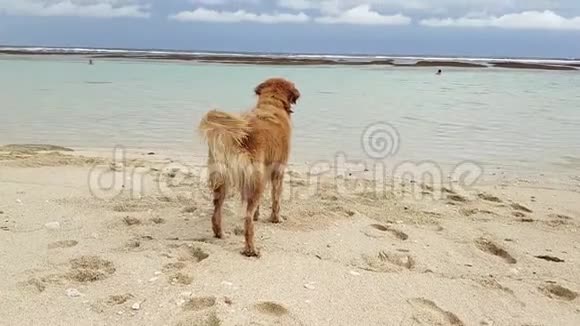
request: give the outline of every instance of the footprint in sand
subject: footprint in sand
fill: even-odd
[[[535,222],[535,220],[531,218],[525,218],[525,217],[520,219],[517,221],[524,223],[531,223]]]
[[[64,241],[59,241],[51,243],[48,245],[48,249],[67,248],[76,247],[74,246],[78,245],[78,241],[74,240],[62,240]]]
[[[393,235],[394,236],[398,239],[404,241],[408,239],[410,237],[405,233],[403,232],[393,228],[392,227],[379,224],[372,224],[371,227],[382,232],[387,232]],[[371,236],[368,234],[367,234],[367,235]]]
[[[516,264],[516,259],[511,256],[506,250],[500,247],[496,244],[490,240],[484,238],[480,238],[475,240],[475,244],[480,250],[489,254],[497,256],[502,258],[509,264]]]
[[[401,271],[403,269],[411,270],[415,268],[416,263],[413,257],[407,254],[389,253],[382,251],[375,256],[363,255],[362,257],[365,264],[362,268],[365,270],[382,273],[397,272]]]
[[[520,204],[516,203],[513,203],[510,205],[514,210],[523,212],[528,213],[532,213],[534,212],[530,209]]]
[[[447,194],[447,199],[451,201],[452,202],[460,203],[464,203],[468,201],[469,200],[465,197],[458,194],[449,194],[448,196]]]
[[[573,301],[578,297],[578,293],[569,289],[564,287],[557,284],[548,284],[539,288],[542,293],[550,298],[554,299],[558,299],[566,301]]]
[[[243,227],[239,226],[235,226],[233,229],[233,231],[234,235],[238,236],[242,236],[244,235],[244,231]]]
[[[557,219],[553,219],[555,220],[544,221],[544,224],[550,227],[556,228],[557,227],[570,225],[570,224],[567,220]]]
[[[514,295],[514,291],[502,285],[496,280],[492,278],[485,278],[483,279],[477,280],[478,283],[484,287],[492,289],[495,289],[500,290],[507,293],[511,295]]]
[[[187,265],[183,262],[176,262],[174,263],[169,263],[163,266],[163,272],[169,272],[176,271],[184,269]]]
[[[191,317],[177,323],[176,326],[219,326],[223,325],[222,321],[221,320],[217,315],[215,311],[212,311],[209,315],[203,316],[199,316]]]
[[[138,251],[143,250],[145,245],[150,241],[154,240],[155,239],[151,236],[147,235],[143,236],[138,236],[128,240],[124,247],[126,249],[130,251]]]
[[[198,247],[190,247],[186,245],[183,245],[179,247],[178,258],[179,261],[188,261],[198,263],[208,258],[210,256],[204,250]]]
[[[127,226],[135,226],[143,224],[141,223],[143,222],[139,219],[134,217],[126,216],[123,219],[124,224]]]
[[[261,302],[254,305],[255,309],[259,312],[263,314],[272,316],[277,317],[281,317],[288,314],[289,313],[288,309],[281,305],[273,302]]]
[[[47,287],[46,283],[42,280],[37,278],[32,278],[22,284],[26,287],[28,287],[28,286],[35,290],[37,293],[41,293],[45,291]]]
[[[496,203],[502,203],[503,201],[499,198],[495,196],[488,194],[484,193],[480,193],[479,195],[478,193],[478,197],[483,200]]]
[[[40,277],[35,277],[31,278],[24,282],[18,283],[26,288],[32,290],[36,293],[44,292],[49,285],[61,285],[65,283],[63,275],[57,274],[51,274]]]
[[[185,311],[195,311],[195,312],[204,310],[212,307],[215,306],[217,300],[216,297],[212,296],[209,296],[205,297],[194,297],[189,299],[182,305],[182,309]]]
[[[464,326],[465,324],[453,313],[440,308],[435,302],[422,298],[408,299],[407,302],[414,308],[413,319],[413,325],[437,325]]]
[[[554,256],[544,255],[535,256],[535,258],[536,258],[548,261],[550,262],[561,263],[565,262],[565,260],[559,258]]]
[[[193,277],[188,275],[181,272],[176,273],[176,274],[169,276],[169,280],[172,286],[173,285],[188,285],[192,284],[193,280]]]
[[[184,207],[181,211],[183,213],[191,214],[196,212],[198,208],[195,206],[188,206]]]
[[[69,273],[61,274],[53,274],[32,278],[22,284],[25,286],[33,289],[38,293],[44,292],[49,284],[57,284],[61,285],[67,283],[67,281],[73,281],[81,283],[90,283],[106,279],[113,275],[116,270],[112,262],[103,259],[97,256],[83,256],[69,261],[70,267]]]
[[[132,294],[128,293],[124,294],[116,295],[110,295],[105,302],[106,304],[110,306],[119,305],[126,303],[126,302],[134,297]]]
[[[573,218],[569,216],[561,214],[551,214],[547,216],[554,219],[567,220],[572,220]]]
[[[157,225],[166,223],[166,220],[160,217],[154,217],[150,219],[152,223],[157,224]]]
[[[103,259],[97,256],[82,256],[82,257],[70,260],[71,269],[65,276],[67,279],[83,283],[93,282],[103,280],[114,274],[116,270],[112,262]]]
[[[497,214],[493,212],[488,210],[483,210],[476,208],[469,209],[465,208],[461,208],[463,209],[460,209],[460,213],[467,217],[469,217],[478,214],[492,215],[496,215]]]

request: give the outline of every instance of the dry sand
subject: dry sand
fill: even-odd
[[[276,226],[267,222],[269,199],[264,199],[261,221],[257,223],[257,243],[263,256],[257,260],[239,255],[243,244],[238,199],[228,199],[225,214],[226,239],[213,239],[210,224],[211,201],[196,169],[186,171],[155,155],[135,155],[124,165],[108,160],[66,152],[61,148],[0,148],[0,288],[0,325],[572,325],[580,325],[580,193],[579,181],[571,179],[563,187],[549,187],[541,180],[489,182],[462,194],[411,183],[379,196],[368,191],[336,192],[330,180],[323,180],[316,192],[309,191],[309,175],[295,168],[286,180],[287,195],[282,210],[285,222]],[[119,179],[110,191],[95,191],[95,175],[105,184],[114,174]]]

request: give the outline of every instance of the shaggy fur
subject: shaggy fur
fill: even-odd
[[[280,223],[280,200],[282,189],[284,171],[288,161],[290,149],[292,105],[299,99],[300,94],[292,82],[279,78],[273,78],[265,81],[255,88],[258,101],[256,107],[251,111],[242,115],[238,115],[216,111],[209,111],[200,122],[199,130],[209,146],[209,183],[214,196],[214,210],[212,218],[213,232],[217,238],[223,238],[222,223],[222,208],[227,192],[231,188],[236,188],[240,191],[242,200],[247,204],[245,215],[245,249],[242,254],[249,256],[258,256],[254,241],[254,230],[253,221],[258,219],[260,199],[268,180],[272,185],[272,205],[271,222]]]

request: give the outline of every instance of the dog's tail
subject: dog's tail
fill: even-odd
[[[199,130],[202,136],[207,142],[210,148],[214,148],[223,147],[230,148],[240,147],[243,142],[248,136],[250,128],[248,121],[242,117],[233,114],[212,110],[203,117],[199,126]]]
[[[214,110],[207,113],[202,119],[199,126],[200,133],[207,143],[209,148],[209,152],[210,186],[215,188],[224,182],[236,186],[242,186],[247,183],[250,172],[251,166],[250,158],[243,146],[244,142],[248,137],[250,132],[250,126],[248,121],[241,116]]]

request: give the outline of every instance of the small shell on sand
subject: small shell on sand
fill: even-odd
[[[44,225],[45,227],[46,228],[50,230],[55,230],[60,229],[60,223],[58,222],[49,222]]]
[[[71,298],[80,297],[84,295],[76,289],[74,288],[69,288],[65,290],[67,296]]]

